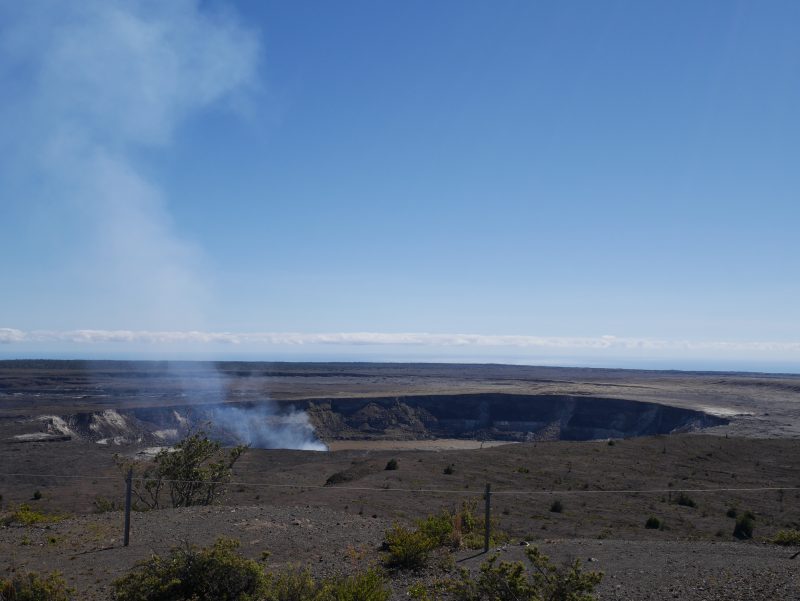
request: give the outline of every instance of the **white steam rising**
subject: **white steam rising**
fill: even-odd
[[[313,451],[328,451],[327,446],[317,438],[306,412],[293,410],[287,413],[277,413],[272,403],[244,408],[233,406],[216,407],[211,411],[215,426],[229,432],[241,442],[256,448],[275,449],[293,449]]]
[[[193,117],[212,108],[241,106],[249,91],[256,87],[260,49],[258,35],[229,12],[214,12],[197,0],[82,0],[74,3],[55,0],[0,2],[0,89],[15,91],[0,97],[0,173],[13,173],[28,195],[39,203],[38,210],[58,222],[52,229],[79,250],[52,257],[64,287],[58,292],[62,311],[69,310],[81,319],[96,319],[90,308],[102,305],[106,320],[148,327],[197,327],[202,324],[209,293],[201,249],[183,238],[171,217],[166,196],[141,165],[140,153],[168,145],[180,126]],[[248,415],[238,410],[219,410],[218,419],[247,435],[244,441],[299,449],[314,444],[313,429],[301,413],[291,418],[295,421],[272,432],[268,426],[278,417],[267,409]],[[0,333],[0,341],[14,341],[27,337],[7,330]],[[27,197],[12,202],[31,202]]]
[[[59,216],[58,234],[70,239],[68,255],[58,258],[77,314],[86,308],[85,298],[104,305],[104,311],[112,320],[184,327],[202,323],[203,303],[208,294],[200,249],[179,235],[162,192],[140,166],[137,153],[168,144],[181,123],[210,108],[235,105],[255,84],[259,52],[258,36],[230,14],[210,14],[194,0],[147,1],[88,0],[77,2],[34,0],[0,5],[0,82],[16,93],[4,101],[0,150],[13,147],[13,155],[23,157],[30,196],[39,198],[41,212]]]

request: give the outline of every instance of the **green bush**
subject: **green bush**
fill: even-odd
[[[268,592],[269,580],[258,562],[243,557],[236,551],[240,543],[232,539],[220,538],[211,547],[199,549],[193,546],[174,548],[168,557],[155,556],[137,563],[131,572],[113,583],[116,601],[255,601],[264,597]]]
[[[19,573],[8,579],[0,578],[0,600],[17,601],[72,601],[74,592],[72,589],[67,588],[66,583],[60,573],[55,572],[45,576],[41,576],[34,572],[28,573]]]
[[[774,544],[785,546],[800,546],[800,530],[794,529],[782,530],[775,535],[771,541]]]
[[[258,601],[308,601],[321,599],[322,591],[322,584],[316,581],[307,569],[302,570],[291,568],[277,575],[273,574],[267,575],[266,591]]]
[[[681,506],[691,507],[692,508],[696,508],[697,506],[696,502],[684,492],[681,492],[676,499],[675,503]]]
[[[390,471],[397,470],[398,468],[398,463],[396,459],[392,458],[387,463],[385,467],[385,470]]]
[[[344,471],[340,471],[335,473],[328,477],[325,483],[326,486],[334,485],[350,481],[353,479],[353,476]]]
[[[451,463],[452,464],[449,464],[444,468],[443,473],[446,475],[451,475],[455,473],[455,465]]]
[[[43,496],[39,489],[35,490],[32,496],[33,500],[38,500],[42,499]]]
[[[414,531],[396,524],[386,534],[386,541],[385,546],[387,550],[384,563],[387,567],[405,569],[418,569],[426,566],[430,553],[436,546],[436,541],[419,530]]]
[[[316,580],[307,569],[292,568],[276,574],[266,574],[258,562],[245,558],[237,551],[239,543],[235,540],[220,538],[209,548],[186,547],[173,549],[167,557],[154,556],[137,564],[131,572],[113,583],[116,601],[387,601],[390,593],[380,572],[376,570],[369,570],[348,577]],[[50,601],[49,597],[32,597],[29,601]],[[63,601],[60,596],[51,601]]]
[[[445,546],[456,548],[464,546],[471,548],[481,548],[483,544],[483,522],[478,520],[474,514],[476,503],[464,501],[458,510],[443,509],[439,514],[429,516],[416,522],[417,529],[430,538],[436,547]],[[493,526],[493,539],[500,541],[505,535]]]
[[[386,533],[385,548],[388,552],[384,559],[384,564],[389,567],[408,568],[420,568],[426,564],[430,551],[440,547],[449,547],[456,548],[465,547],[475,549],[482,548],[484,544],[484,522],[474,516],[475,502],[464,502],[458,510],[443,509],[440,513],[416,521],[416,531],[396,525]],[[498,529],[493,519],[491,532],[490,545],[500,544],[509,540],[509,536]]]
[[[557,499],[552,502],[552,503],[550,507],[550,511],[553,512],[558,513],[562,513],[564,509],[564,506],[561,500]]]
[[[456,601],[480,601],[487,599],[494,601],[595,601],[594,590],[604,576],[599,572],[584,573],[578,560],[568,566],[558,567],[552,564],[547,557],[535,547],[526,549],[526,556],[532,568],[529,573],[521,562],[502,562],[498,564],[496,555],[483,563],[477,578],[473,578],[467,569],[463,569],[459,579],[451,581],[449,590]]]
[[[93,501],[94,511],[96,513],[104,513],[118,510],[119,508],[116,502],[107,498],[101,496],[97,496]]]
[[[233,466],[247,449],[244,445],[224,450],[220,442],[210,440],[202,430],[183,439],[171,449],[162,449],[150,463],[125,459],[115,454],[116,465],[125,473],[133,469],[134,477],[132,491],[136,498],[138,509],[159,509],[165,503],[161,494],[168,493],[170,507],[185,507],[197,505],[209,505],[218,501],[225,492],[227,484],[230,480]]]
[[[748,510],[737,519],[733,533],[734,537],[741,540],[751,539],[753,536],[754,523],[755,517],[753,513]]]
[[[738,513],[735,507],[730,507],[726,512],[726,516],[729,518],[736,518],[738,514]]]
[[[645,524],[645,529],[660,529],[662,526],[662,522],[658,518],[654,516],[650,516],[647,520]]]
[[[390,594],[383,577],[377,570],[373,569],[362,573],[331,581],[324,586],[320,601],[388,601]]]
[[[47,514],[34,510],[28,504],[21,504],[18,508],[3,516],[0,520],[0,524],[5,525],[15,525],[29,526],[39,524],[44,524],[57,522],[63,520],[66,516],[55,514]]]
[[[430,515],[423,519],[417,520],[417,530],[430,539],[435,546],[444,546],[452,543],[454,531],[454,515],[446,510],[444,510],[436,515]]]

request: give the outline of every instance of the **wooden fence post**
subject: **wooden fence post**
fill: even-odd
[[[491,530],[491,484],[487,482],[485,490],[485,521],[484,544],[484,553],[488,552],[490,544]]]
[[[132,485],[133,469],[129,468],[126,478],[125,510],[124,523],[124,546],[129,546],[130,524],[131,503],[132,493]]]

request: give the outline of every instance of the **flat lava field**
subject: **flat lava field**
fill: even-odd
[[[404,523],[467,502],[481,509],[484,485],[491,482],[494,528],[510,537],[497,551],[504,558],[521,558],[521,540],[537,545],[557,559],[580,558],[588,569],[605,571],[599,599],[800,599],[800,558],[791,559],[798,550],[766,543],[781,529],[800,529],[800,376],[738,373],[703,373],[458,365],[223,363],[195,364],[0,361],[0,514],[24,502],[41,512],[64,515],[64,519],[48,525],[0,527],[0,569],[61,570],[87,600],[109,599],[109,583],[143,558],[187,541],[205,545],[221,534],[239,538],[245,553],[255,557],[269,549],[271,567],[300,562],[319,574],[345,573],[356,565],[379,561],[383,532],[395,522]],[[250,448],[237,465],[223,505],[134,513],[131,547],[121,547],[123,480],[112,455],[134,456],[154,440],[147,410],[225,404],[248,407],[271,400],[279,410],[305,410],[318,435],[335,450],[328,452]],[[755,513],[754,540],[735,541],[732,514]],[[392,574],[393,599],[404,599],[410,582],[437,577],[438,573]],[[514,422],[507,411],[543,400],[547,409]],[[475,568],[486,556],[466,549],[455,553],[459,565]],[[464,424],[452,417],[461,403],[482,414]],[[654,435],[585,437],[593,433],[654,431]],[[645,529],[651,515],[664,522],[664,529]],[[54,432],[54,417],[64,421],[70,434]],[[397,461],[397,470],[384,469],[391,458]],[[607,408],[614,419],[600,419]],[[23,438],[40,432],[45,439]],[[550,510],[557,499],[563,510]]]

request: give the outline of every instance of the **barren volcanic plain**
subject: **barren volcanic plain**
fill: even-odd
[[[52,361],[0,361],[0,514],[25,503],[39,511],[65,517],[51,524],[0,527],[0,569],[61,570],[85,599],[110,599],[110,583],[142,558],[185,542],[207,544],[222,534],[240,539],[243,551],[254,557],[269,549],[271,566],[300,563],[318,574],[345,573],[356,565],[379,561],[383,532],[395,522],[405,523],[465,501],[480,504],[484,485],[491,482],[494,525],[510,538],[496,550],[502,559],[520,559],[524,542],[537,545],[556,560],[579,558],[588,569],[604,571],[600,599],[800,599],[800,558],[792,558],[797,550],[767,543],[781,529],[800,529],[800,376],[741,373],[645,371],[490,365],[314,363],[183,363]],[[253,447],[239,460],[224,505],[134,513],[131,546],[121,547],[123,481],[113,454],[134,457],[145,449],[167,445],[200,426],[228,444],[249,436]],[[390,574],[395,599],[403,599],[411,582],[439,577],[446,566],[417,573]],[[746,511],[756,514],[753,541],[733,539],[734,516]],[[276,449],[287,436],[299,446],[320,440],[333,449],[327,452]],[[456,564],[474,569],[487,557],[472,550],[455,551]],[[648,517],[657,517],[663,529],[645,529]],[[266,432],[252,432],[254,420],[267,425]],[[397,470],[385,470],[388,460],[397,460]],[[230,421],[228,410],[245,421]]]

